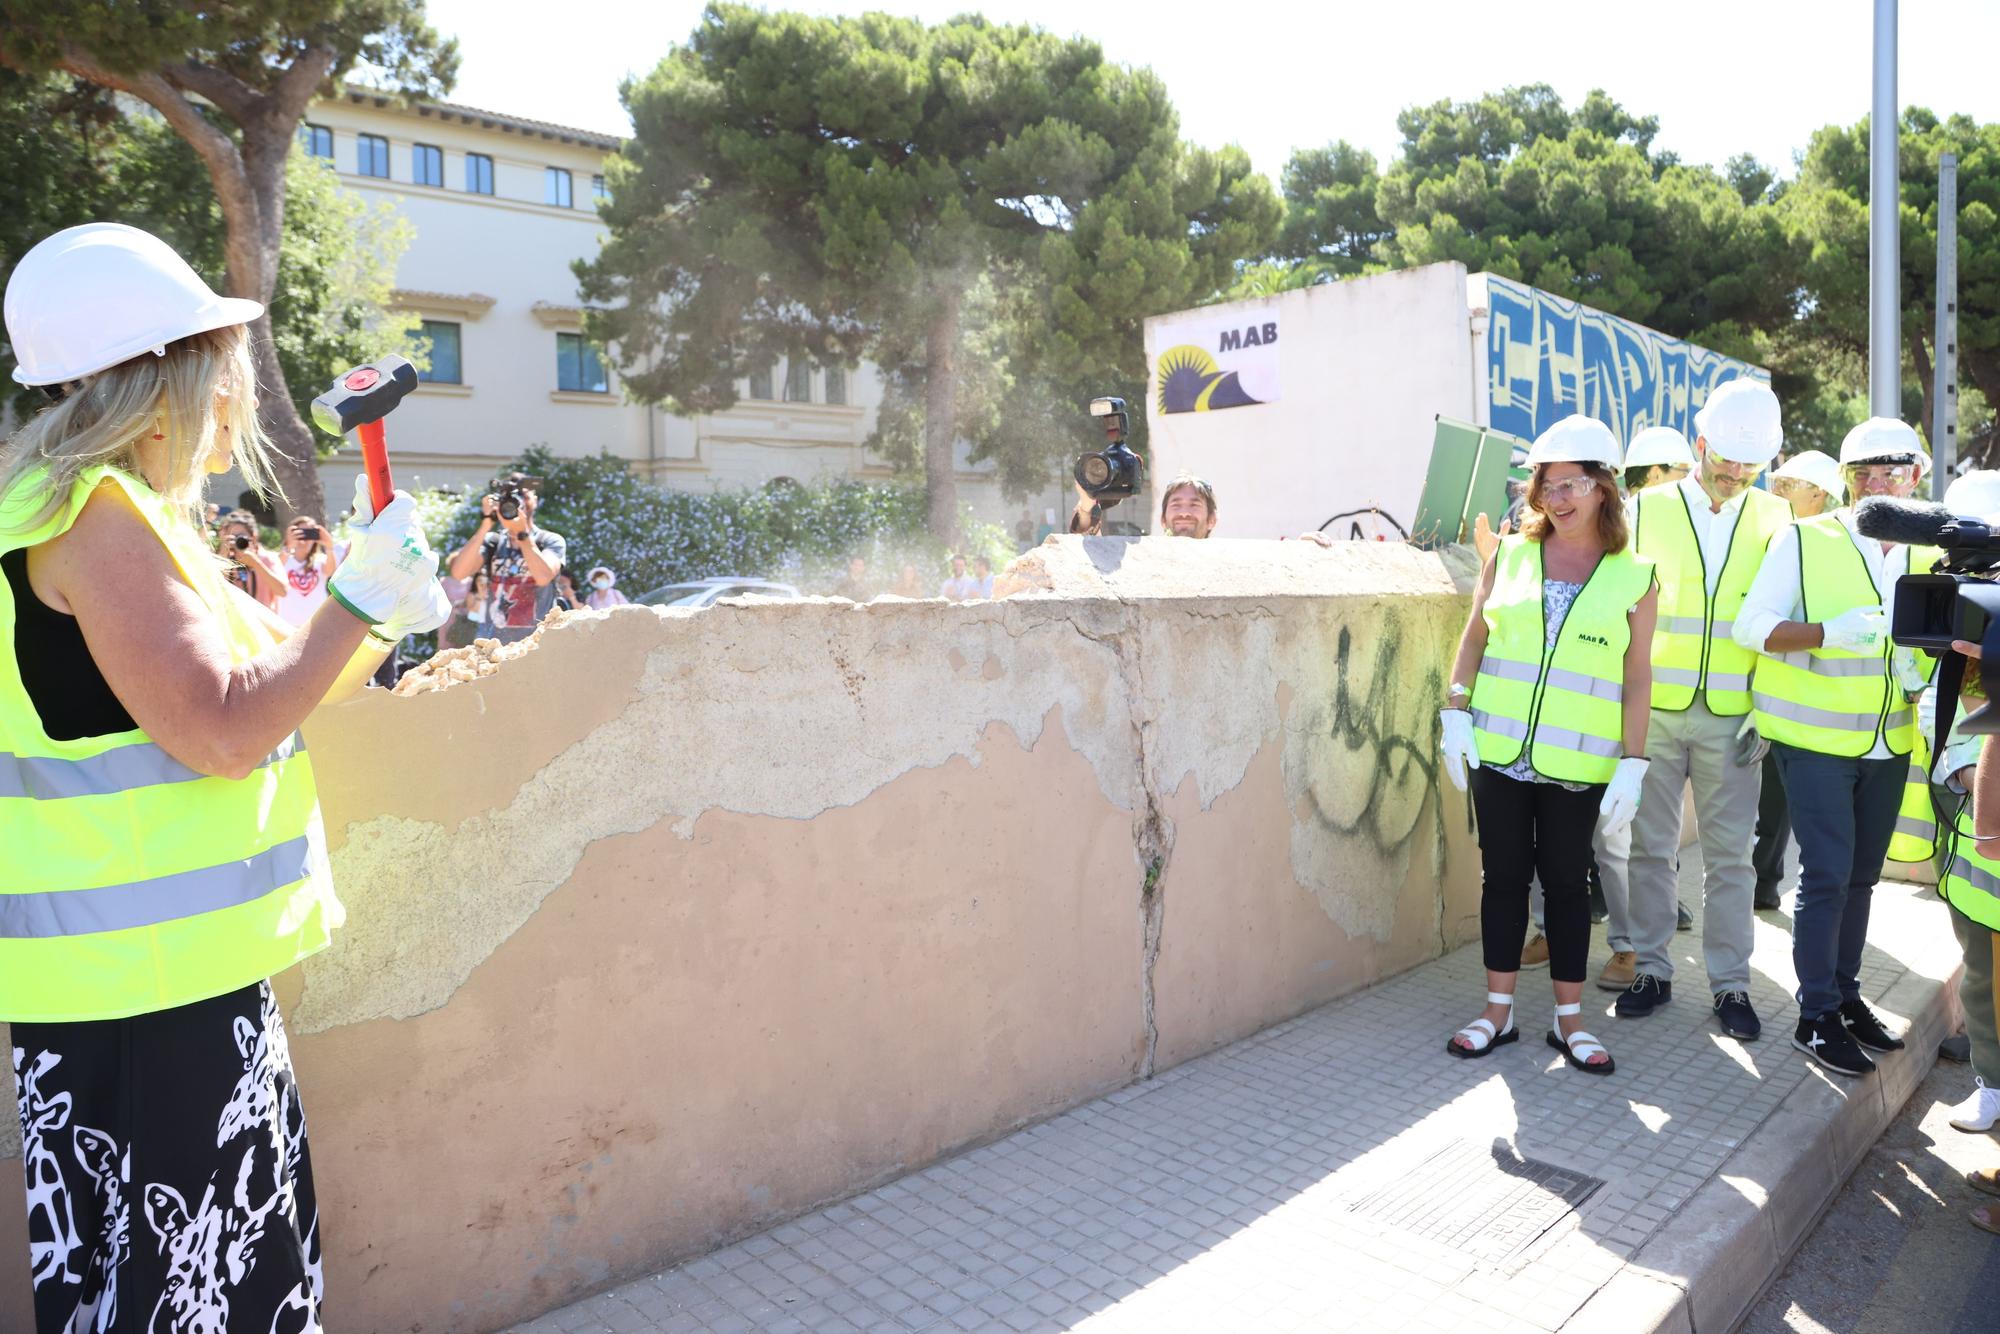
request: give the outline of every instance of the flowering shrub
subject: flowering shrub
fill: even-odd
[[[921,487],[844,478],[810,484],[782,483],[762,488],[695,492],[658,488],[633,475],[626,461],[604,452],[597,457],[563,458],[535,445],[508,467],[545,479],[536,523],[565,536],[568,568],[580,587],[588,570],[602,563],[617,572],[619,589],[632,598],[669,583],[723,576],[766,578],[793,584],[806,593],[829,591],[853,554],[867,559],[874,581],[885,587],[904,562],[915,565],[927,593],[949,574],[949,549],[924,530],[925,497]],[[436,490],[419,499],[421,522],[436,547],[447,555],[465,541],[478,524],[478,495]],[[962,521],[964,555],[988,554],[997,569],[1013,556],[1013,546],[999,526],[975,521],[968,513]]]

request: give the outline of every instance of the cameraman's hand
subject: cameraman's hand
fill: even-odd
[[[482,497],[481,504],[481,514],[483,519],[489,521],[497,520],[498,515],[496,495],[487,494]]]
[[[1981,644],[1960,640],[1954,640],[1952,644],[1953,650],[1975,661],[1981,660],[1984,655]]]
[[[357,475],[354,516],[349,525],[353,540],[349,554],[329,582],[329,592],[349,611],[370,624],[372,635],[393,642],[405,635],[438,628],[450,615],[451,605],[436,575],[437,560],[417,522],[414,498],[400,489],[380,516],[373,514],[366,473]]]
[[[527,509],[524,505],[511,520],[503,515],[499,517],[500,526],[512,537],[525,540],[529,530],[529,518]]]
[[[1887,618],[1879,606],[1853,608],[1822,624],[1823,647],[1830,649],[1860,654],[1878,651],[1887,632]]]

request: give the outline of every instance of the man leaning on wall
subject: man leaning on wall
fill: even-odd
[[[1638,974],[1615,1004],[1620,1017],[1646,1017],[1671,1000],[1683,789],[1692,782],[1703,865],[1703,947],[1713,1012],[1723,1032],[1745,1042],[1759,1037],[1762,1025],[1748,998],[1755,876],[1750,858],[1761,780],[1761,746],[1749,721],[1754,653],[1732,639],[1733,625],[1773,539],[1792,523],[1789,505],[1752,485],[1783,442],[1779,401],[1767,384],[1741,378],[1716,388],[1696,416],[1695,472],[1677,483],[1643,489],[1630,501],[1635,551],[1656,565],[1661,601],[1653,647],[1652,712],[1647,744],[1648,768],[1629,860],[1629,913]]]

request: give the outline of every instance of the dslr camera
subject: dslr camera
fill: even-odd
[[[510,521],[518,518],[523,508],[525,493],[532,490],[538,491],[541,484],[541,479],[516,474],[495,481],[492,493],[495,499],[496,510],[501,518]]]
[[[1099,452],[1083,454],[1075,460],[1073,475],[1078,486],[1100,505],[1106,508],[1133,495],[1142,485],[1143,461],[1125,443],[1129,422],[1126,401],[1119,397],[1109,396],[1092,399],[1088,409],[1091,416],[1103,421],[1107,446]]]
[[[1899,646],[1924,650],[1941,659],[1958,658],[1951,648],[1954,641],[1980,643],[1986,661],[2000,662],[2000,532],[1976,516],[1956,514],[1942,505],[1885,497],[1864,498],[1856,507],[1856,526],[1864,536],[1911,545],[1942,547],[1943,556],[1930,574],[1907,574],[1897,581],[1890,613],[1891,639]],[[1966,717],[1960,727],[1969,734],[2000,733],[2000,718],[1989,705]],[[1939,676],[1954,698],[1963,663],[1948,663]],[[1951,716],[1941,698],[1940,721]]]

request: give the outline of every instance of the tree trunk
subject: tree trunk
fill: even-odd
[[[959,537],[954,450],[955,439],[956,353],[959,339],[960,293],[955,289],[944,292],[927,334],[924,459],[928,526],[933,536],[954,547]]]
[[[263,302],[268,310],[251,328],[260,402],[260,418],[272,445],[271,468],[284,500],[277,517],[281,523],[294,514],[310,515],[331,523],[317,469],[317,444],[313,430],[298,413],[276,352],[269,309],[278,271],[285,207],[285,162],[292,143],[292,129],[283,126],[262,125],[244,130],[242,145],[243,165],[252,200],[232,203],[229,193],[220,193],[226,229],[227,278],[232,294]]]

